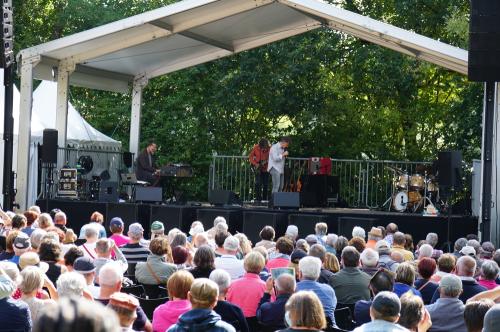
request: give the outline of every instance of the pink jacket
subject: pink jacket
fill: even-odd
[[[245,317],[255,317],[259,302],[265,291],[266,287],[265,282],[261,280],[258,274],[250,273],[246,273],[243,277],[234,281],[229,288],[226,296],[226,300],[240,307],[242,310]]]
[[[169,301],[157,307],[154,311],[152,324],[154,332],[165,332],[170,326],[175,324],[180,316],[191,309],[191,305],[189,300],[175,300],[173,301]]]
[[[266,265],[267,270],[270,271],[274,268],[288,267],[290,263],[290,260],[285,258],[281,258],[282,257],[278,258],[270,259]]]

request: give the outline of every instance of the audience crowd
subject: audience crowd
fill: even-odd
[[[151,234],[145,234],[143,225],[136,223],[126,225],[120,217],[113,218],[104,226],[104,216],[98,212],[92,213],[88,223],[78,230],[71,229],[71,222],[63,211],[58,210],[42,213],[36,205],[23,214],[0,211],[0,331],[193,331],[215,332],[250,331],[421,331],[485,332],[500,331],[500,282],[499,273],[500,253],[491,242],[480,243],[474,234],[455,240],[452,250],[440,250],[438,234],[431,233],[414,245],[412,235],[401,232],[395,223],[366,230],[358,226],[354,227],[349,237],[328,233],[327,223],[317,223],[314,228],[315,233],[299,238],[300,230],[294,225],[289,225],[282,237],[269,225],[260,230],[260,240],[254,246],[244,233],[231,234],[224,217],[216,217],[211,229],[205,230],[201,221],[194,221],[186,234],[177,228],[167,229],[160,220],[150,224]]]

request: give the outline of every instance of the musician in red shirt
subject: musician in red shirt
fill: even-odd
[[[268,195],[269,173],[267,170],[269,155],[270,145],[267,139],[262,138],[259,143],[254,146],[249,156],[249,160],[254,171],[255,175],[255,198],[257,201],[268,200]]]

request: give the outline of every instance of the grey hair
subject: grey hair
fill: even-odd
[[[89,225],[89,226],[85,228],[85,238],[96,237],[98,237],[99,232],[97,228],[91,225]]]
[[[298,227],[295,225],[288,225],[287,230],[286,228],[285,236],[290,238],[290,237],[294,240],[298,235]]]
[[[37,212],[35,213],[41,214],[41,210],[39,206],[35,205],[31,206],[28,209],[28,211]]]
[[[438,241],[438,235],[436,233],[430,232],[432,233],[428,233],[426,237],[426,242],[434,248],[437,245]]]
[[[495,280],[499,274],[499,270],[500,270],[498,265],[495,261],[491,260],[484,260],[481,267],[481,273],[483,277],[487,280]]]
[[[479,248],[481,247],[481,243],[480,245],[479,241],[472,239],[473,240],[469,240],[467,243],[468,246],[472,246],[475,250],[476,251],[476,255],[480,254],[479,253]]]
[[[111,249],[111,245],[110,240],[109,240],[106,238],[100,238],[96,243],[95,249],[96,253],[103,254],[107,254],[109,253]]]
[[[33,249],[38,250],[40,243],[41,245],[42,240],[47,233],[45,230],[38,228],[31,233],[30,239],[31,245]]]
[[[227,222],[225,218],[221,216],[217,216],[214,220],[214,227],[218,225],[216,224],[222,223],[227,224]]]
[[[40,244],[46,240],[50,240],[56,242],[56,243],[60,243],[58,234],[54,232],[46,232],[42,237]]]
[[[60,297],[71,297],[75,296],[77,297],[81,297],[86,286],[86,281],[84,277],[80,273],[74,272],[67,272],[60,275],[57,280],[57,290]]]
[[[31,293],[36,290],[40,290],[43,286],[44,280],[44,275],[42,271],[38,267],[34,266],[28,266],[23,269],[21,273],[22,281],[19,287],[22,292],[26,294]]]
[[[215,269],[210,273],[209,278],[211,280],[216,283],[219,289],[219,294],[225,294],[231,283],[231,277],[227,271],[220,269]]]
[[[352,231],[352,237],[360,237],[364,239],[365,239],[365,235],[366,235],[365,231],[362,227],[356,226],[355,226]]]
[[[275,281],[275,283],[277,290],[278,290],[285,293],[290,294],[294,293],[296,287],[296,283],[295,276],[286,273],[282,273]]]
[[[16,287],[22,282],[22,280],[18,266],[14,263],[9,261],[0,261],[0,269],[4,271],[7,276],[13,281]]]
[[[177,246],[185,247],[187,243],[187,238],[185,234],[181,232],[180,232],[176,234],[175,235],[173,238],[171,243],[171,247],[173,248]]]
[[[367,249],[364,249],[360,256],[360,259],[363,265],[363,266],[370,267],[376,267],[379,259],[379,255],[378,252],[370,248],[365,248]]]
[[[319,278],[322,264],[320,259],[316,257],[309,256],[302,258],[299,262],[299,269],[302,275],[302,278],[306,280],[311,280],[315,281]]]
[[[110,262],[103,265],[99,271],[99,284],[102,286],[106,286],[111,287],[115,285],[120,281],[121,283],[123,276],[123,271],[121,267],[118,262]]]
[[[67,216],[66,215],[63,211],[60,211],[55,214],[54,219],[63,218],[61,219],[67,220]]]
[[[326,223],[322,222],[315,224],[315,233],[318,235],[322,235],[320,236],[326,235],[328,229],[328,225]]]
[[[216,224],[214,227],[214,228],[217,234],[218,231],[219,232],[224,232],[224,233],[228,231],[228,225],[225,223],[219,222],[221,223]]]
[[[465,238],[460,238],[455,241],[454,247],[456,251],[460,251],[463,247],[467,245],[467,239]]]
[[[423,244],[419,249],[419,258],[428,257],[432,257],[433,251],[434,250],[432,246],[428,244]]]
[[[330,233],[332,234],[328,234],[325,241],[328,246],[335,247],[336,241],[337,243],[338,235],[336,234]]]

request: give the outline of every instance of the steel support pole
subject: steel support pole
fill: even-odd
[[[14,129],[13,106],[13,93],[14,89],[13,76],[13,66],[11,65],[4,69],[4,84],[5,88],[4,103],[4,133],[3,137],[4,141],[3,182],[3,186],[2,190],[3,196],[3,210],[12,210],[15,196],[14,185],[14,176],[12,168],[13,160],[13,147]]]
[[[61,61],[58,68],[57,73],[57,88],[56,111],[56,128],[58,131],[58,147],[65,147],[67,139],[68,106],[68,102],[69,96],[68,97],[69,83],[69,76],[75,69],[74,65],[68,63],[64,61]],[[58,167],[61,162],[63,163],[66,161],[58,161]]]

